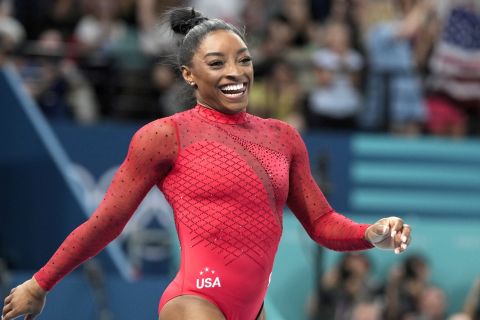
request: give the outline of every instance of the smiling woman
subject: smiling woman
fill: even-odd
[[[282,217],[285,204],[289,206],[314,241],[333,250],[347,251],[368,249],[374,246],[403,252],[410,241],[410,227],[397,217],[384,218],[372,225],[355,223],[332,209],[312,177],[306,148],[299,134],[290,126],[278,120],[258,118],[247,113],[248,95],[253,79],[252,61],[242,34],[233,26],[217,19],[208,19],[189,7],[170,11],[170,21],[173,31],[184,36],[178,55],[178,65],[186,82],[194,89],[197,105],[191,109],[150,123],[139,129],[132,139],[127,156],[115,175],[104,199],[89,219],[70,234],[48,262],[29,280],[13,289],[5,301],[3,320],[10,320],[24,314],[31,320],[42,310],[47,292],[77,266],[100,251],[121,232],[141,201],[152,187],[157,186],[172,206],[181,248],[181,260],[178,273],[164,292],[159,304],[159,315],[162,320],[262,320],[266,318],[263,303],[270,281],[273,264],[282,231]]]
[[[202,42],[198,47],[190,63],[181,66],[183,77],[187,82],[195,85],[197,101],[203,105],[227,113],[236,113],[245,111],[248,103],[248,93],[253,77],[253,72],[252,61],[247,47],[241,36],[236,32],[228,30],[217,30],[206,35]]]
[[[246,110],[248,102],[248,92],[253,79],[253,71],[252,60],[243,35],[237,28],[218,19],[207,19],[197,12],[192,10],[177,10],[171,11],[170,20],[173,31],[185,35],[183,42],[179,49],[178,62],[183,76],[187,83],[196,89],[196,100],[204,106],[227,113],[237,113]]]

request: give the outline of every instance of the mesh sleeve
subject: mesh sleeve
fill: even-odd
[[[117,171],[101,203],[89,219],[70,233],[51,258],[34,276],[41,287],[47,291],[52,289],[55,284],[84,261],[95,255],[120,234],[124,227],[142,200],[152,187],[163,179],[172,167],[178,152],[178,144],[175,123],[169,118],[154,121],[141,128],[132,138],[126,158]]]
[[[356,223],[333,210],[327,201],[311,174],[307,151],[304,142],[298,133],[292,128],[289,129],[294,131],[292,145],[293,146],[289,181],[289,192],[287,202],[289,207],[301,223],[311,238],[319,244],[336,251],[346,251],[367,249],[373,247],[364,237],[366,229],[369,225]]]

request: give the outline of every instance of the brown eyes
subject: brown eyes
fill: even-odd
[[[207,63],[208,65],[209,66],[214,69],[219,69],[226,63],[222,60],[215,60]],[[251,57],[245,57],[241,59],[240,58],[239,63],[243,65],[247,65],[251,63],[252,59]]]
[[[224,64],[223,61],[217,60],[219,61],[213,61],[208,63],[209,66],[214,67],[220,67]]]
[[[244,58],[243,58],[239,61],[244,64],[249,64],[252,60],[252,58],[250,57],[246,57]]]

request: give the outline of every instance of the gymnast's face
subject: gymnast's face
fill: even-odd
[[[196,95],[198,102],[222,112],[232,114],[246,110],[248,103],[248,98],[249,90],[253,80],[253,69],[251,56],[245,43],[238,35],[233,32],[225,30],[218,30],[210,33],[202,40],[194,55],[190,66],[182,66],[182,72],[183,76],[188,83],[195,83],[197,88]]]

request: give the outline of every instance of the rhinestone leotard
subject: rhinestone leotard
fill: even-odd
[[[276,120],[258,118],[245,112],[229,115],[198,105],[193,109],[151,122],[139,130],[132,139],[127,157],[118,170],[103,200],[91,218],[72,232],[45,266],[33,276],[45,290],[50,290],[58,281],[82,262],[96,254],[119,234],[147,192],[156,184],[172,206],[181,249],[181,262],[178,274],[165,291],[160,301],[159,308],[176,296],[190,294],[200,296],[214,303],[224,314],[228,320],[254,319],[261,307],[267,288],[282,230],[282,212],[286,202],[314,241],[331,249],[340,251],[368,249],[373,246],[363,238],[367,224],[357,224],[332,209],[311,176],[306,148],[299,134],[291,126]]]

